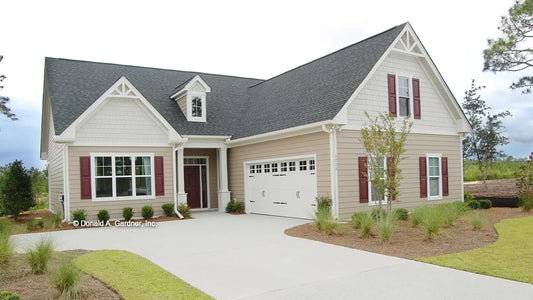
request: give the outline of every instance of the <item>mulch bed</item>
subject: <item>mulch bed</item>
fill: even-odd
[[[499,236],[493,225],[504,219],[528,216],[533,216],[533,212],[524,212],[519,208],[509,208],[498,207],[480,211],[485,219],[485,226],[480,230],[474,230],[467,215],[462,218],[452,227],[442,229],[440,235],[433,240],[428,240],[423,227],[412,227],[411,221],[397,221],[394,228],[394,232],[389,243],[382,242],[378,236],[367,238],[361,238],[361,229],[355,229],[348,224],[342,224],[335,234],[329,235],[317,230],[314,223],[309,223],[287,229],[285,233],[290,236],[309,239],[351,248],[387,255],[410,259],[465,251],[482,247],[495,242]],[[373,230],[377,235],[377,230]]]
[[[518,207],[519,204],[515,179],[503,179],[501,180],[487,180],[486,185],[481,181],[469,182],[465,182],[464,186],[466,191],[473,195],[477,199],[490,199],[494,206],[499,207]]]
[[[91,252],[86,250],[73,250],[54,253],[50,265],[49,270],[43,274],[37,275],[32,274],[30,269],[23,254],[16,254],[11,260],[10,265],[2,271],[0,278],[0,290],[14,292],[20,295],[23,299],[59,299],[59,291],[54,288],[50,281],[55,268],[57,268],[61,262],[66,259],[71,259],[89,252]],[[88,299],[92,300],[103,299],[124,299],[112,287],[89,275],[82,273],[80,279],[81,295],[81,299]]]

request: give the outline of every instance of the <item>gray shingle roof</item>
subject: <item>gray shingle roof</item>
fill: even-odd
[[[60,134],[121,77],[125,76],[175,129],[178,133],[188,135],[232,135],[234,139],[332,119],[339,111],[404,27],[403,23],[374,36],[267,80],[150,68],[52,58],[45,58],[45,72],[47,77],[56,134]],[[207,123],[188,122],[175,101],[170,99],[171,94],[192,79],[197,74],[211,87],[211,92],[207,94]]]

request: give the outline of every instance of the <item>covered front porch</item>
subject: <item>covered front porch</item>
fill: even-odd
[[[185,142],[173,148],[173,170],[175,202],[177,205],[186,204],[193,210],[213,210],[224,211],[227,204],[230,200],[231,194],[228,189],[227,148],[225,144],[226,137],[184,136]]]

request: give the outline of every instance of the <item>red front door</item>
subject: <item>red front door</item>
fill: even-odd
[[[184,175],[185,191],[187,194],[187,200],[189,208],[201,208],[201,195],[200,174],[200,170],[199,166],[184,166]]]

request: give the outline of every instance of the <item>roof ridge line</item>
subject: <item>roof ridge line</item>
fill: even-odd
[[[361,43],[378,36],[386,33],[400,26],[404,26],[410,22],[404,22],[404,23],[394,26],[386,30],[381,32],[349,45],[330,53],[315,59],[286,71],[268,79],[253,85],[248,88],[252,88],[259,85],[269,81],[280,76],[293,71],[300,68],[327,57],[354,46]]]
[[[218,76],[225,77],[230,77],[242,79],[258,80],[265,81],[265,79],[263,79],[233,75],[228,75],[212,73],[201,72],[195,71],[180,70],[163,68],[132,65],[123,64],[106,62],[100,62],[84,60],[64,58],[58,57],[52,57],[46,56],[45,59],[51,59],[67,61],[87,63],[96,64],[110,65],[124,67],[140,68],[145,69],[158,70],[176,72],[190,73],[202,75]]]

